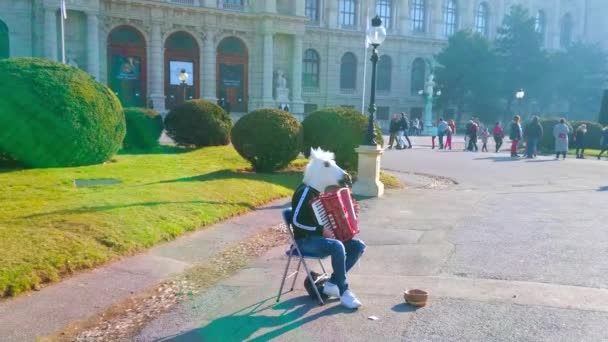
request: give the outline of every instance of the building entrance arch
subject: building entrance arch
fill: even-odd
[[[179,31],[170,35],[165,42],[165,84],[166,108],[171,109],[177,104],[187,100],[199,98],[200,90],[200,69],[199,46],[193,36],[186,32]],[[178,77],[183,69],[188,73],[189,77],[184,86]]]
[[[246,47],[242,40],[236,37],[226,37],[218,44],[217,61],[217,95],[218,99],[223,99],[228,102],[229,109],[233,112],[248,112],[248,52]]]
[[[147,92],[146,87],[146,66],[147,62],[146,55],[146,44],[144,36],[134,27],[124,25],[117,27],[111,31],[108,37],[108,83],[111,88],[117,95],[124,107],[147,107],[146,96]]]

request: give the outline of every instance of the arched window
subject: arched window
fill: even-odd
[[[338,4],[339,6],[339,23],[341,27],[351,28],[356,26],[356,0],[339,0]]]
[[[417,58],[413,63],[412,67],[411,80],[411,95],[418,94],[419,90],[423,90],[425,81],[425,61],[421,58]]]
[[[377,91],[388,92],[391,90],[392,59],[388,55],[384,55],[379,58],[377,69]]]
[[[390,29],[391,28],[392,20],[392,0],[377,0],[376,5],[376,14],[381,18],[383,25],[386,29]]]
[[[320,59],[318,54],[314,49],[309,49],[304,52],[303,67],[303,88],[309,88],[319,89],[319,81]]]
[[[356,89],[357,65],[357,61],[355,56],[352,52],[348,52],[343,55],[341,60],[340,75],[340,88],[347,90],[352,90]]]
[[[487,3],[483,2],[478,5],[475,17],[475,31],[485,37],[488,37],[489,33],[488,28],[489,15],[489,11]]]
[[[539,34],[544,38],[545,33],[546,29],[546,16],[544,11],[540,10],[536,13],[535,20],[535,31]]]
[[[311,23],[319,23],[319,0],[306,0],[305,5],[305,14],[309,19]]]
[[[147,62],[146,43],[143,35],[134,27],[125,25],[114,28],[108,35],[108,85],[117,95],[124,107],[139,107],[146,106],[147,102],[146,98],[147,94],[147,79],[146,66]]]
[[[0,19],[0,59],[9,58],[10,56],[10,46],[9,33],[7,25],[2,21]]]
[[[412,32],[416,33],[420,33],[425,32],[426,20],[426,5],[425,0],[412,0],[411,7],[411,28]]]
[[[446,37],[450,37],[456,32],[458,24],[458,15],[456,1],[454,0],[447,0],[446,5],[444,11],[444,33]]]
[[[572,42],[573,21],[570,12],[563,17],[561,26],[560,41],[562,47],[564,48],[569,47]]]

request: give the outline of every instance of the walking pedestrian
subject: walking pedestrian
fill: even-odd
[[[417,136],[420,135],[419,132],[419,127],[420,123],[418,118],[416,117],[413,122],[413,128],[412,126],[415,135]]]
[[[418,126],[418,135],[422,135],[424,126],[423,120],[421,119],[419,119]]]
[[[482,148],[481,151],[484,152],[488,152],[487,144],[489,139],[490,135],[488,128],[484,127],[481,133]]]
[[[603,129],[602,134],[602,135],[600,143],[602,147],[600,152],[597,158],[598,158],[599,161],[604,152],[608,151],[608,126],[607,126]]]
[[[399,130],[400,123],[398,114],[394,114],[390,122],[389,127],[389,144],[388,148],[391,149],[393,148],[393,145],[397,139],[397,137]]]
[[[504,135],[504,131],[500,123],[501,122],[496,122],[493,131],[493,136],[495,143],[495,150],[498,154],[503,143]]]
[[[448,126],[446,142],[445,147],[447,149],[452,150],[452,138],[455,133],[456,135],[456,128],[454,120],[449,120],[448,122]]]
[[[511,146],[511,157],[520,157],[518,154],[518,144],[522,137],[522,130],[520,122],[521,119],[519,115],[515,115],[511,124],[510,131],[510,138],[512,143]]]
[[[437,125],[437,133],[439,140],[439,149],[442,150],[444,149],[444,137],[448,128],[448,123],[441,118],[440,118]]]
[[[565,119],[561,118],[558,124],[556,124],[553,130],[553,135],[555,139],[555,144],[556,160],[559,160],[560,153],[563,157],[564,160],[569,149],[569,139],[570,129],[566,123]]]
[[[577,159],[585,159],[584,154],[586,146],[586,140],[587,128],[586,124],[581,124],[577,129],[575,134],[574,137],[576,148],[576,153]]]
[[[403,112],[402,111],[401,115],[399,130],[399,138],[401,145],[402,149],[408,148],[412,149],[412,144],[409,138],[408,134],[409,124],[408,119],[405,113]],[[406,140],[409,146],[410,147],[406,147],[405,142]]]
[[[539,142],[543,135],[543,129],[541,124],[540,124],[538,116],[534,116],[531,122],[527,125],[525,130],[526,144],[526,158],[531,159],[536,157],[536,150]]]
[[[432,149],[435,149],[436,144],[437,132],[437,128],[435,124],[434,123],[431,129],[432,147]]]
[[[468,133],[469,137],[468,151],[473,151],[477,152],[478,151],[477,140],[479,127],[475,121],[471,120],[470,122],[469,131]]]

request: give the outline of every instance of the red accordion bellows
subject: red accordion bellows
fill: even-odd
[[[361,231],[359,230],[357,214],[349,188],[340,188],[340,189],[323,193],[311,201],[311,205],[315,214],[318,223],[323,226],[332,229],[336,238],[341,241],[348,241]]]

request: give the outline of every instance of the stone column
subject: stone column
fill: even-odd
[[[395,18],[396,24],[398,31],[401,35],[408,35],[410,32],[410,22],[409,18],[410,12],[410,6],[408,0],[399,0],[398,4],[400,7],[398,13],[398,17]]]
[[[87,67],[88,71],[95,79],[99,80],[99,26],[97,14],[93,13],[87,13]]]
[[[444,36],[443,31],[444,31],[443,12],[443,1],[436,0],[436,1],[431,2],[429,9],[430,11],[429,19],[430,21],[430,26],[429,28],[433,37],[441,40]]]
[[[298,115],[304,113],[304,103],[302,99],[302,73],[303,39],[301,35],[294,35],[293,40],[292,71],[292,99],[291,112]]]
[[[57,18],[56,9],[52,8],[45,8],[44,31],[44,52],[45,58],[50,60],[57,61],[58,59],[57,22]]]
[[[328,7],[326,12],[327,14],[326,22],[328,27],[331,29],[335,29],[338,28],[338,1],[326,1]]]
[[[269,32],[265,32],[263,35],[263,77],[262,100],[262,107],[269,108],[274,108],[273,89],[273,67],[274,69],[273,60],[273,34]]]
[[[216,68],[216,58],[217,54],[215,44],[215,33],[211,31],[207,33],[202,45],[202,50],[200,54],[202,56],[201,67],[201,73],[200,77],[201,81],[201,96],[203,99],[211,101],[215,103],[217,100],[217,92],[216,87],[217,83]]]
[[[353,192],[355,195],[367,197],[382,197],[384,193],[384,185],[380,180],[381,157],[384,151],[380,146],[368,146],[362,145],[355,149],[358,154],[358,180],[354,183]]]
[[[294,10],[294,14],[297,16],[305,16],[305,0],[294,0],[294,6],[295,6]]]
[[[165,112],[165,99],[163,75],[163,60],[164,50],[162,46],[161,24],[158,22],[153,22],[151,25],[151,31],[149,47],[149,67],[148,71],[149,83],[149,88],[150,99],[152,100],[153,108],[160,113]]]

